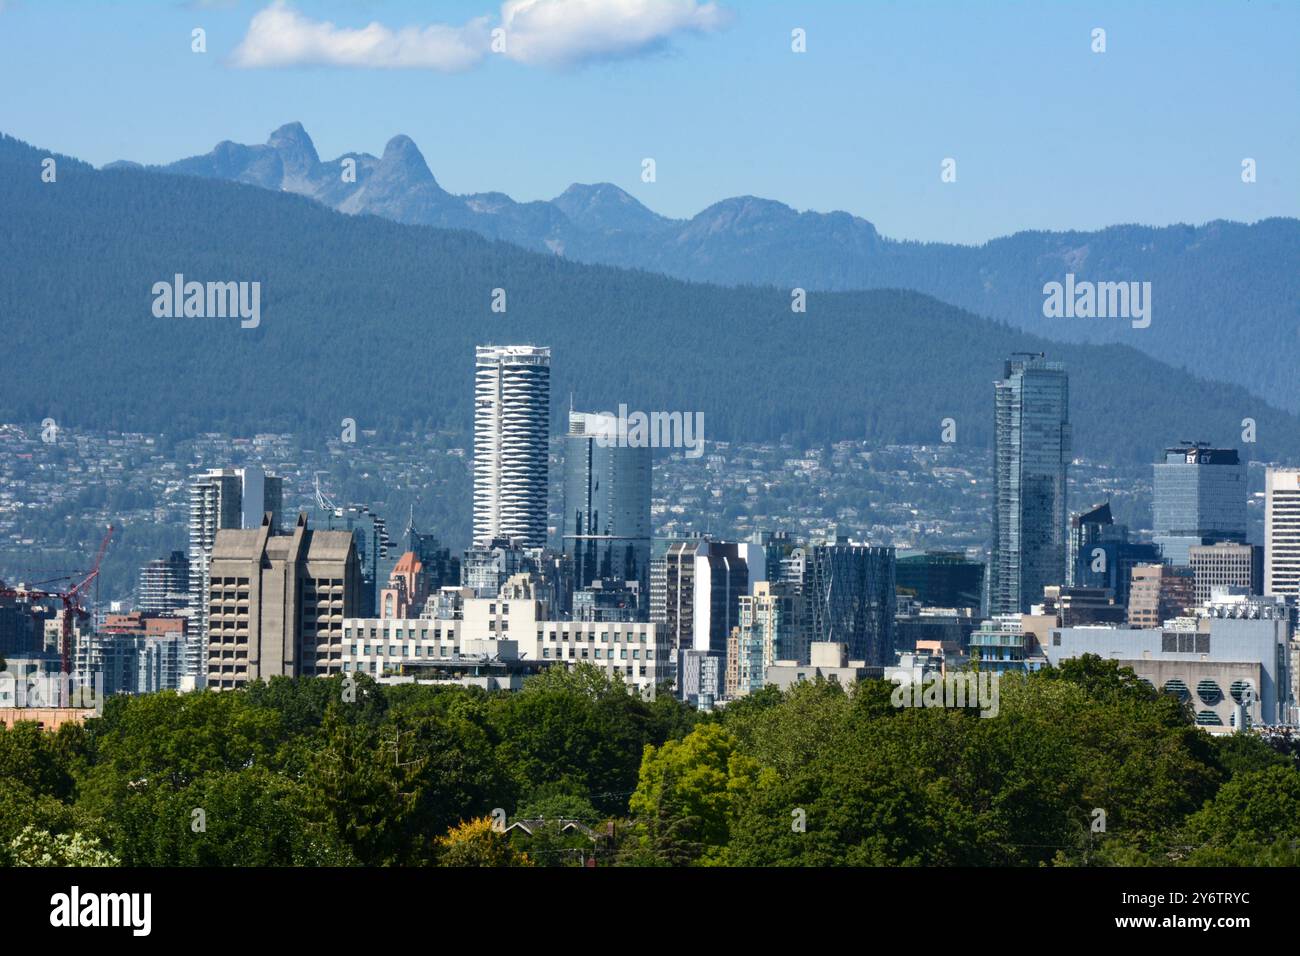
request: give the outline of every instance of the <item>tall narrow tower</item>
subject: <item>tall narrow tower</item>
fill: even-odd
[[[476,353],[474,461],[474,543],[487,545],[493,538],[517,538],[527,547],[546,546],[547,515],[550,349],[546,347],[518,346],[479,346]]]
[[[1003,378],[995,383],[995,441],[993,526],[989,602],[991,614],[1027,613],[1031,605],[1042,600],[1044,586],[1066,581],[1067,466],[1071,456],[1071,433],[1067,374],[1063,363],[1046,361],[1042,355],[1025,355],[1007,361]]]

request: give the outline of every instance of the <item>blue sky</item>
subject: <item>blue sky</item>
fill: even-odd
[[[446,69],[331,65],[264,65],[296,54],[247,54],[250,29],[272,1],[94,4],[56,0],[0,0],[0,131],[99,164],[119,158],[158,163],[208,151],[217,141],[264,142],[272,128],[302,120],[324,159],[354,149],[379,154],[390,136],[405,132],[417,142],[442,186],[456,193],[499,190],[521,200],[552,198],[573,182],[614,182],[663,215],[688,216],[725,197],[753,193],[800,209],[846,210],[869,219],[888,237],[974,243],[1023,229],[1094,229],[1118,223],[1162,224],[1300,214],[1300,2],[1005,3],[751,2],[661,0],[667,13],[631,40],[569,0],[523,0],[562,9],[560,20],[532,20],[536,55],[444,57]],[[285,9],[315,31],[326,20],[345,32],[376,22],[387,30],[445,24],[454,44],[502,24],[503,7],[497,2],[400,3],[296,0]],[[193,27],[207,30],[207,54],[189,50]],[[1241,183],[1242,158],[1257,160],[1258,182]],[[640,182],[642,158],[656,159],[657,182]],[[794,27],[806,29],[807,53],[790,52]],[[940,182],[940,163],[956,158],[957,182]],[[1106,29],[1106,53],[1090,50],[1095,26]]]

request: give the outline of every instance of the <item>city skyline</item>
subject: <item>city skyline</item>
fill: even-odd
[[[1193,0],[1190,4],[717,0],[150,0],[110,6],[0,0],[0,83],[18,92],[0,130],[0,615],[0,882],[10,911],[34,926],[186,941],[201,899],[257,938],[342,936],[303,915],[383,879],[384,912],[424,914],[449,869],[581,870],[594,887],[606,867],[727,879],[836,869],[885,916],[967,904],[969,893],[931,893],[925,870],[976,869],[1016,926],[1060,934],[1057,909],[1025,902],[1068,895],[1082,936],[1146,928],[1237,929],[1286,924],[1285,883],[1259,871],[1300,867],[1300,199],[1290,179],[1300,142],[1300,7],[1273,0]]]

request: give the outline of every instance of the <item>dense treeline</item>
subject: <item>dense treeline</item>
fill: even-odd
[[[786,436],[809,445],[842,438],[934,443],[946,418],[956,419],[958,440],[984,461],[992,430],[992,382],[1013,350],[1045,351],[1069,364],[1076,450],[1102,460],[1150,461],[1159,447],[1185,437],[1236,445],[1246,417],[1258,423],[1254,459],[1300,458],[1300,420],[1269,407],[1243,389],[1196,379],[1123,346],[1058,345],[909,291],[810,293],[806,313],[793,313],[789,289],[703,285],[536,254],[470,234],[338,214],[303,198],[230,183],[135,170],[97,171],[65,159],[54,184],[40,181],[42,152],[7,137],[0,140],[0,269],[0,310],[8,337],[0,361],[0,421],[39,421],[49,416],[65,426],[163,431],[177,435],[220,429],[241,434],[290,429],[312,442],[338,436],[342,419],[393,432],[430,427],[470,427],[474,345],[523,340],[553,346],[553,430],[559,432],[570,392],[581,408],[703,411],[706,438],[763,440]],[[261,282],[261,325],[241,330],[238,319],[156,318],[151,288],[179,273],[190,280]],[[492,312],[493,289],[505,289],[506,313]]]
[[[1293,753],[1252,736],[1212,737],[1199,730],[1176,697],[1159,695],[1113,662],[1085,658],[1039,674],[1002,680],[998,715],[984,719],[976,710],[895,707],[886,682],[804,684],[783,693],[770,688],[708,716],[690,711],[665,694],[647,702],[593,668],[547,672],[515,694],[331,679],[275,680],[238,692],[113,698],[101,717],[48,734],[27,723],[0,733],[0,858],[18,865],[569,865],[588,860],[624,865],[987,865],[1295,864],[1300,861],[1300,774]],[[533,821],[525,830],[500,831],[515,821]]]

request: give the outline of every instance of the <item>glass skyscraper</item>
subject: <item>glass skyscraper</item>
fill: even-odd
[[[990,570],[989,614],[1027,613],[1033,603],[1042,601],[1044,587],[1065,582],[1067,558],[1067,469],[1071,456],[1068,379],[1063,363],[1047,361],[1043,355],[1020,353],[1006,363],[1003,378],[995,383],[995,439],[993,531]]]
[[[804,623],[803,648],[814,642],[835,642],[847,645],[849,659],[865,661],[867,666],[885,666],[893,663],[895,613],[896,609],[896,564],[894,548],[851,543],[842,538],[833,543],[811,545],[805,550],[803,580],[801,589]]]
[[[1247,490],[1245,469],[1235,449],[1216,449],[1199,442],[1186,442],[1178,447],[1166,449],[1162,460],[1154,465],[1153,505],[1153,540],[1161,547],[1164,561],[1181,566],[1190,564],[1190,547],[1222,542],[1245,543],[1247,527]]]
[[[563,491],[562,547],[573,559],[575,587],[587,588],[595,581],[639,582],[641,594],[649,594],[649,568],[651,545],[651,448],[620,445],[598,437],[614,435],[618,423],[611,417],[570,411],[569,431],[564,440],[565,456]]]

